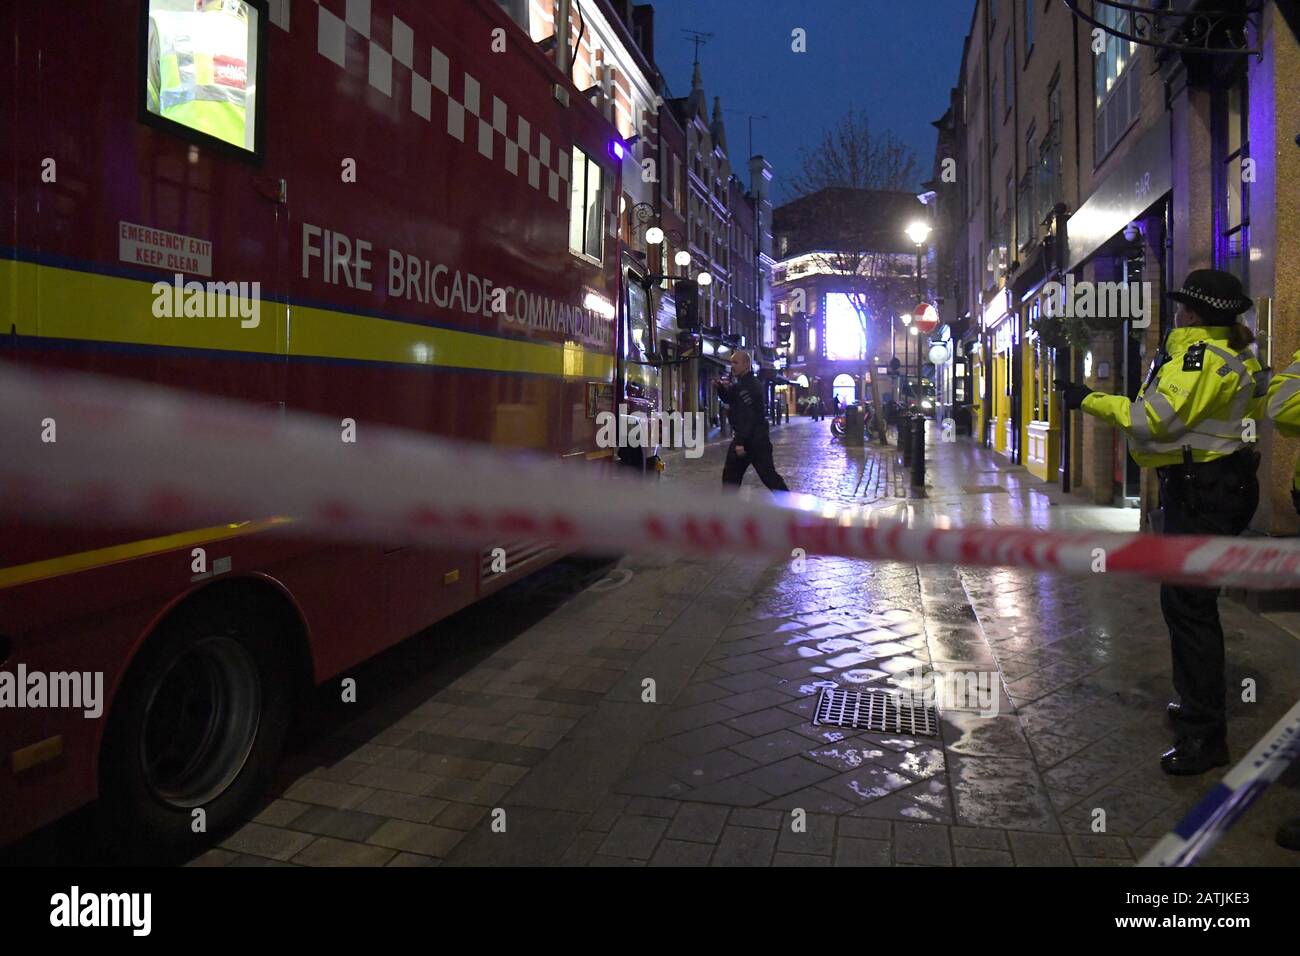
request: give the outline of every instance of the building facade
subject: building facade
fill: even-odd
[[[606,216],[630,281],[652,274],[667,277],[653,285],[649,311],[655,317],[663,408],[675,411],[704,411],[712,428],[723,427],[723,415],[711,382],[727,368],[731,349],[750,348],[761,365],[776,339],[772,307],[771,195],[772,169],[759,156],[750,160],[750,189],[733,173],[720,99],[707,100],[697,59],[688,96],[674,99],[654,62],[654,14],[652,6],[623,0],[568,0],[570,68],[576,87],[584,89],[620,133],[624,148],[620,193],[605,188]],[[557,0],[498,0],[539,44],[553,42],[562,4]],[[700,292],[698,329],[679,329],[672,277],[695,277],[706,271],[713,281]],[[684,251],[690,255],[690,265],[678,265],[676,256]],[[663,232],[662,242],[648,242],[655,228]]]
[[[1086,415],[1063,413],[1051,384],[1055,377],[1072,378],[1098,390],[1135,395],[1172,320],[1164,297],[1193,268],[1212,267],[1237,272],[1258,305],[1244,319],[1256,332],[1263,364],[1284,367],[1300,340],[1300,329],[1278,304],[1294,300],[1300,195],[1285,185],[1300,167],[1300,149],[1292,139],[1300,125],[1300,48],[1292,6],[1270,2],[1209,4],[1229,16],[1198,22],[1194,2],[1174,2],[1158,14],[1154,36],[1139,31],[1124,6],[1103,2],[1080,4],[1078,17],[1065,4],[977,0],[948,114],[942,120],[936,167],[949,160],[957,180],[936,185],[945,215],[937,252],[952,274],[956,310],[971,316],[962,351],[970,356],[970,409],[974,434],[985,444],[1037,474],[1097,502],[1143,508],[1143,521],[1157,500],[1153,479],[1135,468],[1123,434]],[[1264,495],[1253,528],[1264,533],[1294,532],[1297,524],[1288,495],[1295,444],[1260,427]],[[1133,309],[1090,319],[1054,313],[1048,283],[1112,283],[1136,293],[1149,292],[1144,315]]]
[[[779,324],[789,328],[788,362],[783,375],[798,385],[790,392],[791,412],[807,412],[809,400],[816,396],[828,409],[837,398],[843,403],[871,400],[871,376],[886,370],[879,383],[882,400],[918,392],[929,356],[922,354],[924,336],[913,335],[902,320],[928,292],[923,263],[907,230],[914,222],[929,222],[930,215],[916,193],[829,187],[785,204],[774,211],[775,258],[773,295]],[[889,365],[897,356],[899,375],[889,375]]]

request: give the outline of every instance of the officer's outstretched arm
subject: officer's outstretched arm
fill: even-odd
[[[1292,364],[1283,371],[1273,376],[1269,384],[1267,413],[1282,434],[1293,437],[1300,436],[1300,350],[1293,355]]]
[[[1212,362],[1208,355],[1201,370],[1185,371],[1174,367],[1169,363],[1162,367],[1153,388],[1148,388],[1132,402],[1125,397],[1094,392],[1083,399],[1082,410],[1124,430],[1139,441],[1167,442],[1175,440],[1210,415],[1213,410],[1227,406],[1241,384],[1237,374],[1219,375],[1219,362]]]

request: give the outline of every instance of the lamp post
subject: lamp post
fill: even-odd
[[[904,391],[910,390],[910,337],[908,333],[915,334],[915,328],[911,326],[912,316],[911,311],[902,313],[901,320],[905,328],[904,339],[903,375],[902,379],[904,388],[900,388],[899,400],[901,405],[904,398]]]
[[[918,298],[925,299],[925,291],[922,276],[922,253],[924,245],[933,229],[927,224],[918,220],[911,223],[905,230],[909,238],[916,246],[917,265],[916,269],[917,291]]]
[[[690,281],[689,270],[693,260],[690,252],[684,248],[683,237],[674,230],[666,231],[657,224],[647,227],[644,236],[648,251],[654,247],[655,255],[646,257],[657,263],[665,262],[660,245],[669,239],[679,248],[672,260],[678,271],[676,275],[668,271],[665,263],[665,273],[652,272],[645,277],[645,282],[655,284],[668,280],[673,282]],[[677,399],[681,398],[688,408],[694,400],[688,402],[685,391],[679,396],[676,392],[677,386],[686,387],[683,372],[676,371],[671,374],[678,381],[666,392],[670,397],[672,405],[677,405]],[[693,363],[694,358],[681,358],[659,361],[660,371],[667,372],[668,367],[675,368]],[[698,316],[696,330],[687,332],[688,340],[698,353],[703,353],[702,336],[698,329]],[[696,283],[701,291],[712,283],[713,277],[706,269],[696,275]],[[695,388],[697,399],[699,388]]]
[[[906,227],[905,232],[908,237],[916,246],[916,293],[919,301],[924,301],[926,297],[922,274],[922,256],[923,248],[932,231],[932,227],[923,221],[915,220]],[[917,327],[911,324],[911,314],[905,314],[903,318],[904,323],[909,326],[909,336],[919,334]],[[918,385],[920,380],[921,352],[921,344],[918,339]]]

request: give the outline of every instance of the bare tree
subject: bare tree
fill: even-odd
[[[791,198],[805,196],[828,187],[843,187],[855,189],[897,190],[912,189],[920,175],[915,153],[888,130],[880,138],[872,132],[866,112],[850,110],[837,125],[825,131],[816,146],[800,148],[799,169],[787,182],[786,188]]]

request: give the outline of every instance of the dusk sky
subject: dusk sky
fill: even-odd
[[[799,147],[814,141],[850,109],[865,110],[876,130],[890,130],[916,151],[920,167],[928,177],[937,132],[930,124],[946,111],[949,91],[955,85],[963,43],[971,18],[974,0],[762,0],[652,0],[656,13],[656,59],[675,97],[689,93],[694,47],[682,30],[691,29],[714,34],[700,52],[704,84],[711,108],[714,95],[722,98],[730,154],[739,176],[748,183],[744,159],[748,149],[748,113],[765,114],[770,118],[753,122],[754,151],[765,155],[774,166],[778,202],[782,197],[782,180],[797,164]],[[807,53],[791,52],[792,32],[798,26],[807,32]]]

